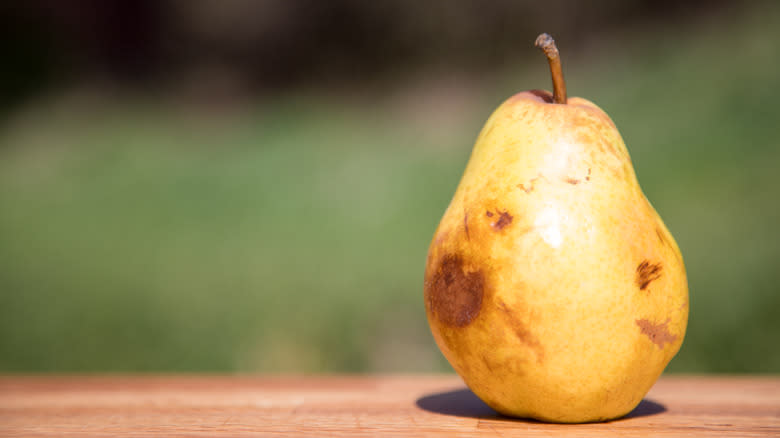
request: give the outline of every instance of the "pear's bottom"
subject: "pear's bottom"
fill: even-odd
[[[501,415],[514,418],[535,420],[548,423],[567,424],[579,424],[605,422],[615,420],[624,417],[633,411],[639,403],[625,410],[617,412],[611,415],[590,416],[588,415],[578,415],[572,412],[566,415],[555,415],[533,414],[525,412],[517,412],[509,410],[505,410],[498,406],[492,406],[489,402],[484,402]]]
[[[554,390],[548,392],[543,390],[531,391],[507,391],[508,387],[504,385],[503,391],[472,384],[470,388],[480,399],[499,414],[509,417],[538,420],[543,422],[568,424],[602,422],[618,419],[631,413],[640,403],[648,391],[626,387],[614,392],[622,393],[607,403],[599,401],[603,399],[596,394],[584,395],[574,398],[569,396],[563,397]]]

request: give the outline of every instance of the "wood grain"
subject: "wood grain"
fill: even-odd
[[[625,418],[607,423],[576,425],[556,425],[500,417],[469,392],[456,375],[427,376],[319,376],[315,377],[181,376],[0,376],[0,436],[75,436],[84,437],[125,435],[136,436],[258,436],[460,436],[483,435],[510,436],[594,436],[633,435],[673,436],[780,436],[780,377],[663,377],[636,410]]]

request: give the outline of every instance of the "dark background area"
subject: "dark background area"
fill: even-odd
[[[570,95],[593,100],[613,118],[626,142],[643,189],[679,242],[689,274],[691,313],[688,334],[671,372],[779,372],[780,246],[779,120],[780,10],[774,2],[672,1],[519,2],[435,1],[157,1],[37,0],[0,5],[0,316],[0,372],[143,371],[294,372],[435,371],[449,369],[429,334],[422,303],[422,276],[429,240],[458,182],[479,129],[502,100],[523,89],[551,88],[546,62],[532,44],[538,32],[550,32],[559,43]]]
[[[531,35],[548,29],[573,52],[594,40],[639,27],[663,31],[664,26],[684,27],[709,16],[728,15],[730,2],[719,1],[661,2],[603,0],[587,3],[568,2],[466,1],[446,1],[420,2],[408,0],[369,2],[350,0],[319,1],[309,0],[220,1],[152,0],[126,1],[76,0],[69,2],[34,0],[0,7],[3,48],[9,68],[3,70],[3,89],[7,97],[18,100],[48,88],[100,78],[124,86],[140,86],[158,90],[177,87],[182,80],[200,83],[201,75],[208,76],[207,88],[221,85],[214,77],[235,88],[204,92],[277,93],[303,88],[367,89],[382,81],[393,87],[404,87],[398,76],[412,74],[434,67],[455,69],[461,74],[477,74],[507,67],[510,59],[525,59],[528,53],[517,49]]]

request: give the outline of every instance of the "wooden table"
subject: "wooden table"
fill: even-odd
[[[596,436],[625,435],[678,436],[780,436],[780,377],[664,377],[658,382],[638,408],[626,418],[602,424],[558,425],[501,417],[481,402],[453,375],[425,376],[319,376],[315,377],[183,376],[0,376],[0,436],[114,436],[118,435],[263,436],[424,436],[428,435],[455,436],[486,435],[509,436]]]

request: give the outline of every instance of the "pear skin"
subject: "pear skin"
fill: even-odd
[[[500,414],[563,423],[603,421],[626,415],[638,405],[683,343],[688,317],[688,287],[682,256],[674,239],[641,190],[623,140],[611,119],[593,103],[577,97],[555,104],[550,92],[536,90],[514,94],[491,115],[478,137],[460,183],[434,235],[427,258],[424,285],[424,300],[429,325],[439,349],[473,392]]]

